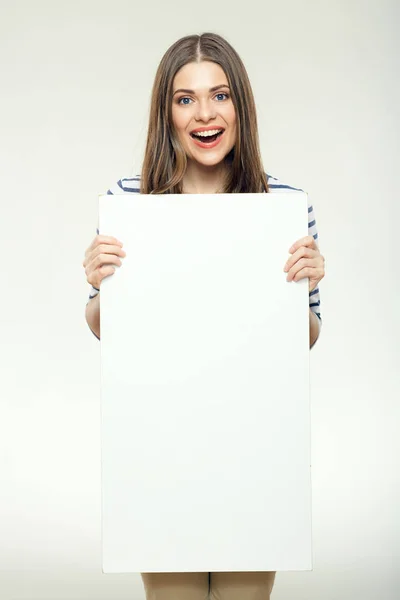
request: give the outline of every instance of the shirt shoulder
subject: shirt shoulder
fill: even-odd
[[[140,175],[134,175],[136,176],[123,178],[119,180],[110,187],[107,191],[107,195],[113,195],[134,194],[140,193]]]
[[[269,189],[275,193],[278,192],[284,192],[282,193],[289,192],[303,192],[305,191],[299,188],[295,187],[294,187],[284,183],[278,179],[266,173],[268,184]]]

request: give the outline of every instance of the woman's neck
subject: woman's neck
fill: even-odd
[[[211,167],[207,166],[188,160],[187,168],[183,180],[183,193],[211,194],[220,193],[223,189],[228,168],[227,164],[223,162]]]

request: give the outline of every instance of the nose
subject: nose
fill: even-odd
[[[207,122],[208,121],[216,116],[215,104],[211,101],[207,99],[204,99],[199,101],[197,105],[197,109],[195,118],[199,121],[203,121]]]

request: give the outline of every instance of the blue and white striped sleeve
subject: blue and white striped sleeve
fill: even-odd
[[[320,294],[318,286],[309,293],[309,307],[316,315],[318,317],[319,331],[321,330],[322,322],[320,307]],[[319,242],[317,229],[315,216],[313,207],[310,203],[308,206],[308,234],[314,237],[316,243],[319,247]]]
[[[107,194],[116,195],[123,195],[127,194],[140,193],[140,176],[137,176],[129,178],[123,178],[119,180],[108,189]]]

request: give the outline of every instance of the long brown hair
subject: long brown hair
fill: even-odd
[[[204,33],[200,35],[192,35],[181,38],[172,45],[164,55],[158,67],[153,86],[152,92],[147,140],[141,176],[141,193],[146,194],[182,193],[182,181],[186,170],[187,162],[186,154],[180,143],[172,122],[172,104],[173,82],[176,74],[183,66],[191,62],[211,61],[221,66],[227,77],[236,114],[237,130],[237,138],[234,147],[225,159],[230,165],[229,174],[225,183],[223,193],[255,193],[268,192],[267,178],[262,165],[259,143],[255,102],[250,83],[244,64],[236,51],[223,37],[212,33]]]

